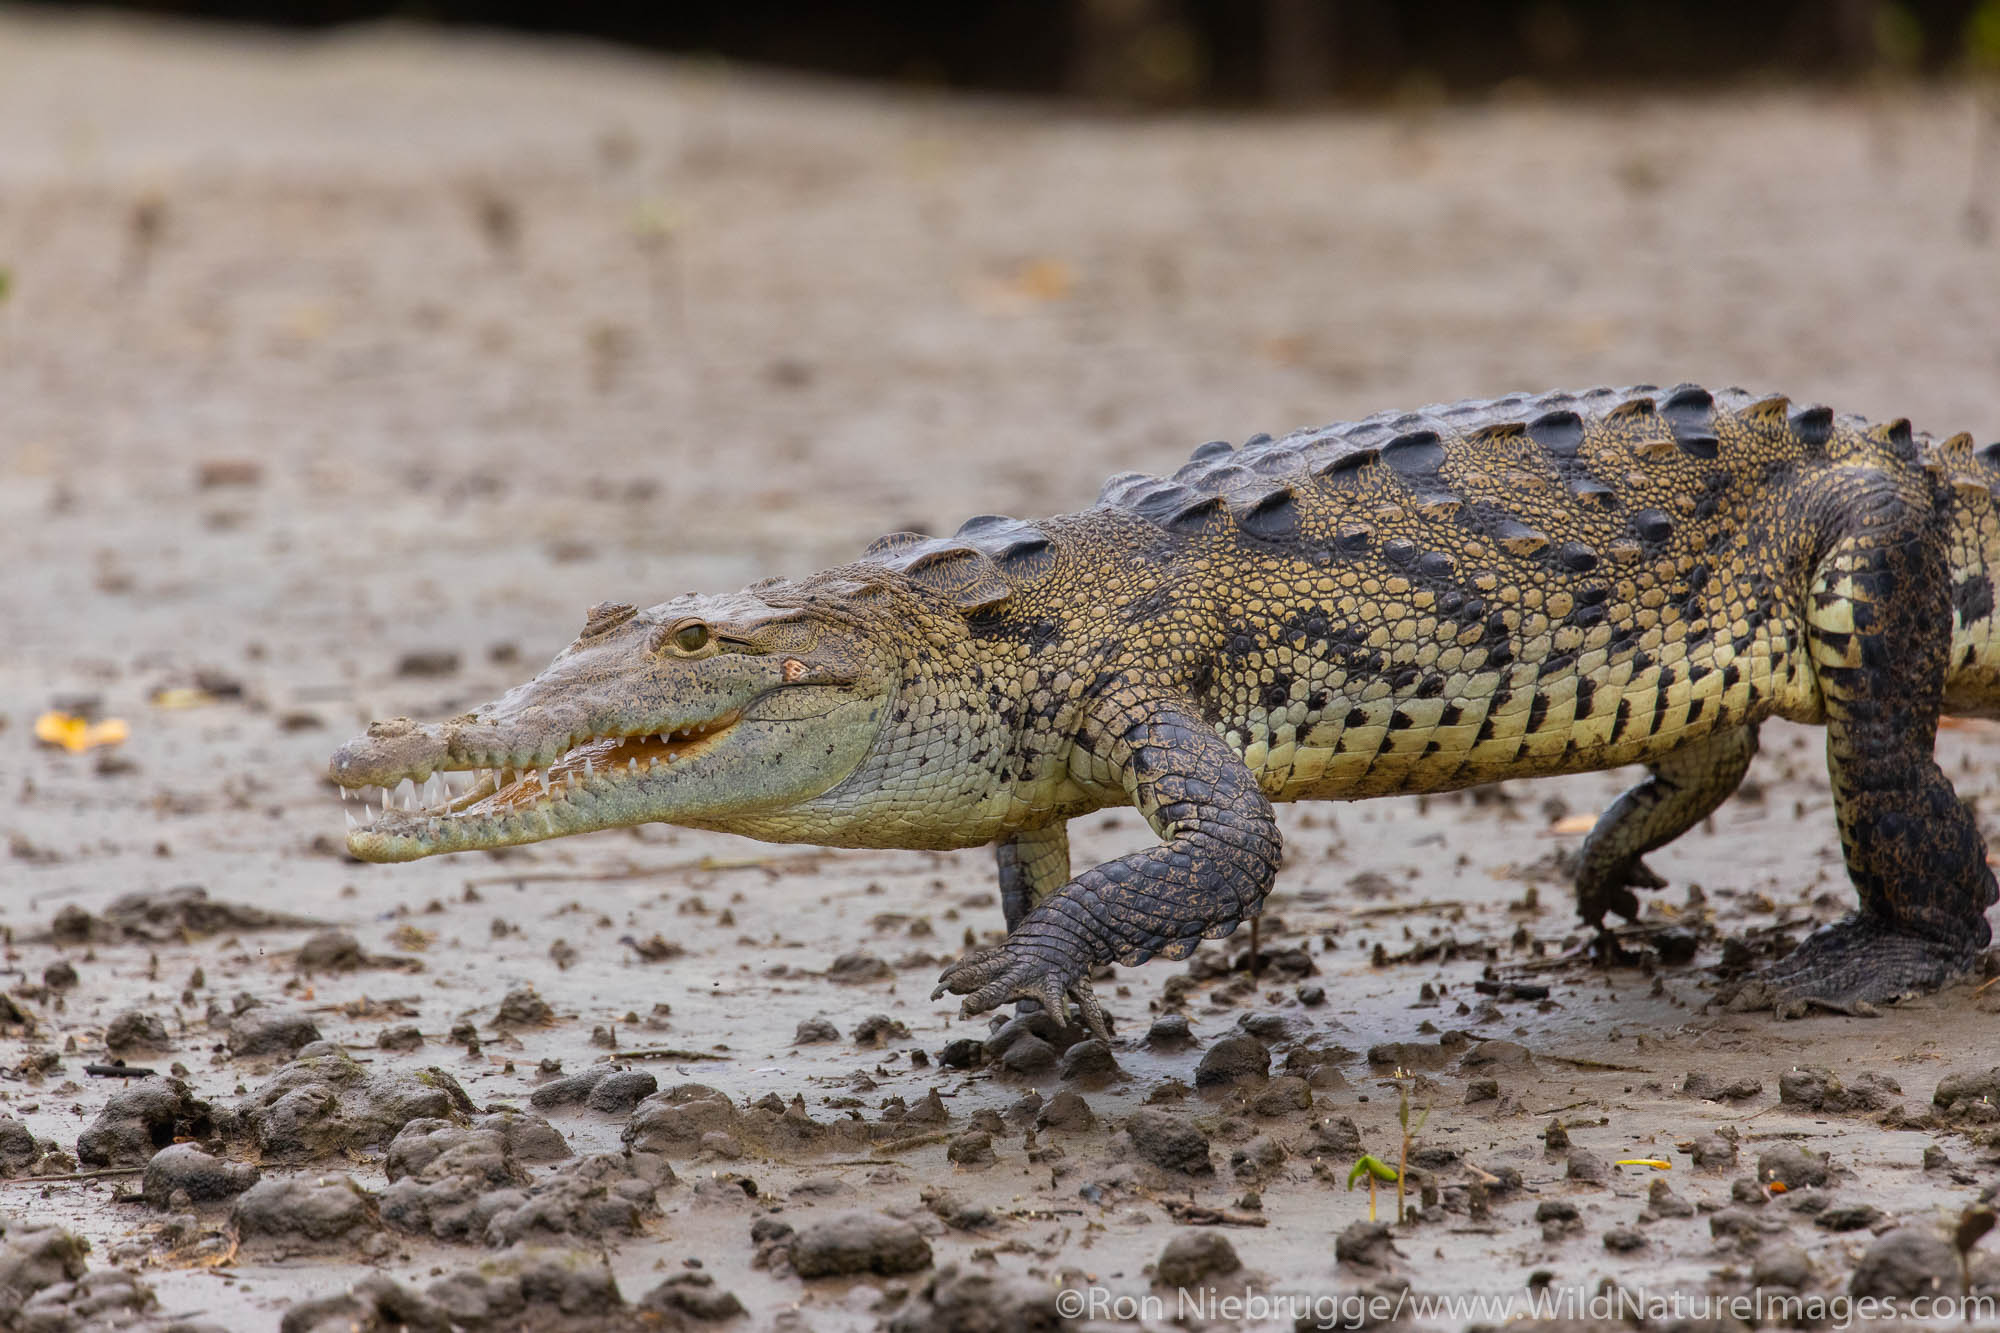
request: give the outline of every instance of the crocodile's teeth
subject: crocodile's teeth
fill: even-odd
[[[359,822],[351,810],[343,810],[346,825],[349,829],[353,829],[359,826]]]

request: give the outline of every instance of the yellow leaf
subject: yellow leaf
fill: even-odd
[[[149,701],[156,707],[173,710],[187,709],[207,706],[215,702],[215,697],[207,691],[193,687],[167,687],[156,690]]]
[[[128,738],[129,730],[124,720],[112,718],[94,724],[80,717],[56,711],[43,713],[36,721],[34,731],[36,738],[44,744],[60,747],[72,753],[82,752],[99,746],[120,744]]]

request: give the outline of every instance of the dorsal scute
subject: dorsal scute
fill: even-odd
[[[1601,421],[1612,435],[1636,440],[1643,459],[1681,455],[1713,460],[1720,450],[1716,419],[1726,413],[1768,430],[1787,429],[1815,448],[1833,424],[1823,409],[1794,406],[1786,397],[1681,383],[1665,389],[1648,384],[1535,394],[1519,393],[1426,406],[1414,412],[1387,410],[1361,419],[1277,436],[1256,436],[1235,447],[1219,440],[1202,446],[1170,478],[1124,473],[1106,483],[1099,502],[1135,515],[1174,533],[1193,533],[1224,516],[1254,535],[1290,531],[1284,510],[1306,506],[1314,489],[1361,487],[1357,494],[1372,496],[1379,485],[1406,492],[1412,502],[1448,513],[1459,498],[1448,481],[1462,464],[1477,471],[1482,452],[1509,453],[1532,441],[1570,492],[1590,507],[1616,507],[1615,489],[1591,474],[1585,452]],[[1511,534],[1514,546],[1532,546],[1543,533]],[[1263,533],[1245,523],[1256,514]]]
[[[868,561],[901,573],[914,584],[946,597],[961,610],[969,613],[989,608],[1008,599],[1013,589],[989,555],[957,538],[933,538],[901,543],[879,550],[871,546]]]

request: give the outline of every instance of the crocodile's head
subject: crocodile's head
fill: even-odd
[[[877,621],[890,612],[882,600],[771,582],[731,596],[685,596],[645,611],[609,602],[593,608],[581,635],[538,676],[475,711],[437,725],[400,718],[378,722],[334,754],[329,775],[342,789],[387,802],[379,814],[349,829],[348,847],[360,859],[385,862],[521,843],[658,820],[721,829],[808,803],[849,776],[875,741],[900,671]]]

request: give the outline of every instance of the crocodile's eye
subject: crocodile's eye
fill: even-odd
[[[696,620],[681,626],[672,633],[671,641],[676,651],[690,655],[700,651],[710,642],[711,632],[707,625]]]

